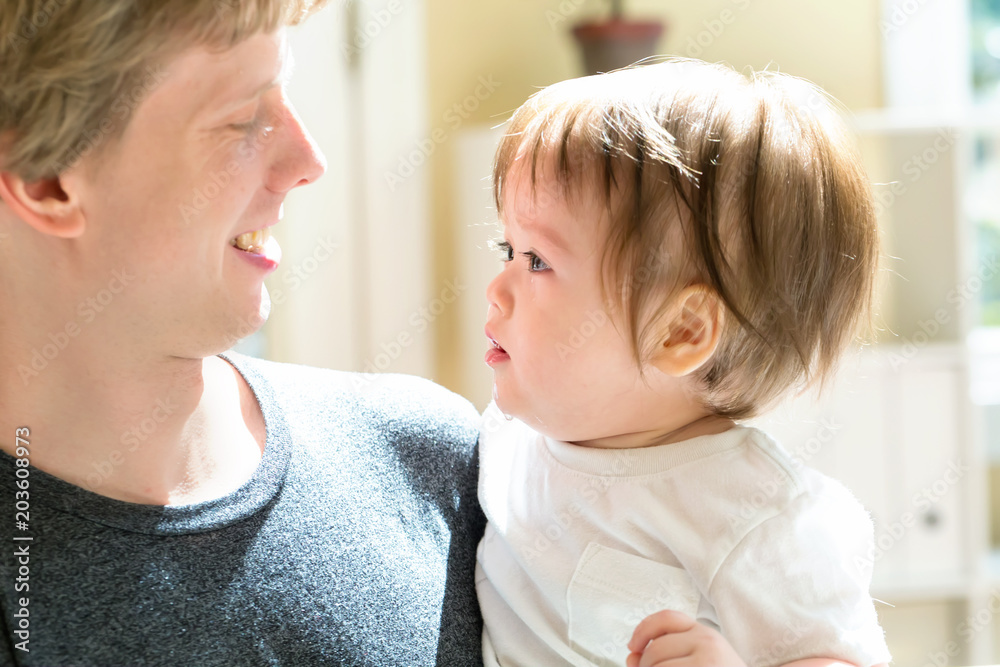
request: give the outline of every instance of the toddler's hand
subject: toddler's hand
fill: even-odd
[[[699,623],[681,612],[667,610],[655,613],[642,620],[636,628],[628,645],[631,652],[627,660],[628,667],[654,667],[668,664],[673,667],[747,667],[731,646],[718,632]]]

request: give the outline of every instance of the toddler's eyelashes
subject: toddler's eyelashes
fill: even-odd
[[[533,272],[542,271],[551,268],[542,259],[532,252],[522,253],[529,259],[529,270]]]
[[[528,258],[528,267],[529,271],[534,272],[544,271],[551,268],[542,258],[532,251],[518,253]],[[491,242],[491,246],[497,250],[501,255],[502,261],[507,262],[513,261],[515,253],[510,243],[506,241]]]
[[[503,261],[508,262],[513,260],[513,248],[507,241],[494,241],[490,244],[495,250],[499,252]]]

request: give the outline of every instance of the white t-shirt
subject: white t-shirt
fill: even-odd
[[[511,667],[625,665],[628,642],[639,620],[661,609],[677,609],[720,631],[749,665],[767,667],[810,656],[839,659],[864,667],[891,659],[869,593],[873,527],[867,512],[843,485],[797,463],[761,430],[744,427],[662,446],[625,450],[593,449],[548,439],[516,420],[507,421],[493,404],[485,412],[481,436],[479,498],[489,522],[478,550],[476,584],[484,622],[484,665]]]

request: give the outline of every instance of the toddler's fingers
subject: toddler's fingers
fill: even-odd
[[[670,610],[664,610],[648,616],[638,624],[628,645],[629,650],[636,653],[641,653],[650,641],[665,634],[671,633],[684,632],[691,629],[696,623],[692,618],[681,612]]]
[[[641,658],[636,667],[652,667],[664,664],[671,664],[673,660],[687,657],[692,655],[695,649],[697,640],[691,633],[681,632],[662,636],[653,639],[643,650]]]

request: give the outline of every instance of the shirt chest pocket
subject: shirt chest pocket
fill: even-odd
[[[685,570],[653,561],[591,542],[578,562],[567,592],[568,631],[571,647],[597,666],[624,665],[628,652],[626,646],[637,624],[648,615],[664,609],[676,610],[695,618],[699,609],[700,594]]]

